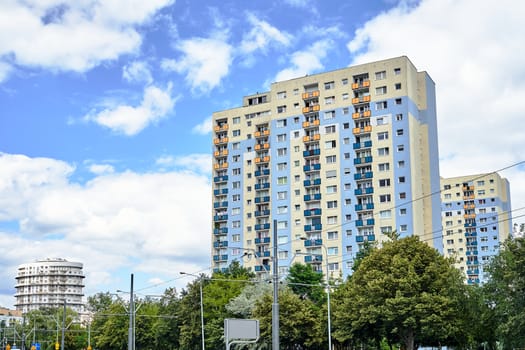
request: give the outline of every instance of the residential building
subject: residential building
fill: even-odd
[[[213,113],[213,141],[212,260],[215,271],[221,271],[236,259],[260,275],[269,274],[273,258],[273,247],[278,244],[279,273],[284,274],[293,262],[304,262],[335,277],[349,275],[355,255],[367,242],[379,244],[387,238],[384,234],[395,230],[402,237],[418,234],[424,242],[442,251],[439,190],[440,184],[434,83],[426,72],[419,72],[407,57],[398,57],[274,83],[269,91],[244,97],[241,107]]]
[[[15,307],[24,313],[33,310],[49,307],[55,308],[60,307],[65,303],[70,308],[80,313],[83,308],[83,289],[84,285],[83,264],[79,262],[72,262],[59,258],[51,258],[53,259],[38,260],[34,262],[23,264],[18,267],[18,272],[16,278],[16,292],[15,296],[16,300]]]
[[[467,284],[478,284],[487,279],[484,273],[484,266],[489,262],[490,258],[498,254],[500,245],[503,241],[509,237],[512,231],[511,214],[510,188],[508,180],[495,173],[490,173],[441,179],[442,188],[441,197],[442,203],[443,251],[445,256],[455,258],[457,268],[464,272]]]

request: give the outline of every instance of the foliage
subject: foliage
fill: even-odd
[[[356,256],[353,262],[353,266],[352,267],[353,272],[357,271],[363,259],[370,255],[374,249],[376,249],[375,243],[371,243],[367,241],[366,240],[363,244],[362,248],[356,253]]]
[[[302,298],[307,298],[315,303],[319,305],[325,302],[325,294],[322,286],[323,282],[323,275],[315,271],[311,265],[309,264],[294,263],[290,268],[287,278],[291,290],[296,294]]]
[[[494,313],[497,335],[502,343],[504,349],[521,348],[525,342],[525,238],[508,239],[504,244],[500,252],[493,260],[487,269],[491,277],[487,284],[484,287],[488,297],[487,303],[489,307],[494,308]]]
[[[273,287],[271,284],[262,282],[247,285],[241,292],[238,296],[232,299],[226,306],[226,310],[234,316],[234,317],[247,319],[252,317],[253,310],[257,301],[261,299],[263,295],[272,291]]]
[[[352,277],[342,289],[342,302],[334,311],[335,323],[338,328],[336,335],[341,342],[372,339],[379,345],[383,337],[390,344],[401,342],[407,350],[412,350],[417,345],[443,344],[458,335],[461,318],[458,311],[464,292],[464,286],[459,271],[453,267],[452,263],[444,258],[434,249],[419,241],[419,237],[413,236],[384,243],[383,249],[373,250],[370,255],[363,259]]]

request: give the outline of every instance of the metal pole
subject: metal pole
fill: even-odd
[[[128,339],[128,350],[133,350],[133,336],[134,312],[134,308],[133,287],[133,273],[131,274],[130,285],[130,291],[129,312],[129,318]]]
[[[327,315],[328,319],[327,323],[328,327],[328,350],[332,350],[331,331],[331,311],[330,292],[329,275],[328,254],[326,246],[322,245],[325,251],[326,259],[326,277],[327,299]]]
[[[278,289],[279,278],[278,273],[278,255],[277,232],[277,220],[273,220],[273,293],[272,316],[272,350],[279,350],[279,346],[280,342],[279,337],[279,312]]]
[[[61,349],[64,350],[65,331],[66,311],[66,300],[64,299],[63,305],[63,309],[62,326],[61,343]]]
[[[203,291],[202,280],[202,276],[198,279],[200,279],[200,303],[201,323],[201,334],[202,346],[202,350],[205,350],[205,341],[204,326],[204,322],[203,303]]]

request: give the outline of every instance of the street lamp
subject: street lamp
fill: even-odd
[[[130,290],[129,295],[130,293],[129,310],[129,317],[128,340],[128,350],[134,350],[135,348],[135,334],[134,330],[135,318],[134,293],[133,290],[134,280],[134,276],[135,275],[131,274],[130,281]],[[121,290],[117,290],[117,292],[119,292],[128,293],[126,292]]]
[[[328,350],[332,350],[331,333],[331,311],[330,292],[329,275],[328,254],[326,246],[323,244],[320,245],[324,250],[326,258],[326,281],[327,303],[327,316],[328,338]],[[309,239],[305,237],[300,238],[305,241]],[[313,255],[309,253],[305,254],[311,255]]]
[[[202,284],[203,276],[199,276],[189,273],[184,272],[180,272],[181,275],[187,275],[195,277],[199,279],[200,302],[200,306],[201,326],[201,334],[202,346],[202,350],[205,350],[205,344],[204,323],[203,302],[203,297]]]

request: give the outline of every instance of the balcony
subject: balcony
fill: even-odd
[[[213,247],[216,248],[228,247],[228,241],[217,241],[213,242]]]
[[[307,232],[318,231],[322,230],[322,224],[312,224],[310,225],[304,225],[304,231]]]
[[[268,143],[260,143],[256,144],[254,148],[255,148],[256,152],[258,150],[266,150],[270,148],[270,144]]]
[[[227,227],[224,227],[220,228],[215,228],[213,231],[214,235],[223,235],[228,233],[228,229]]]
[[[352,113],[352,117],[354,120],[364,118],[370,118],[371,116],[371,112],[372,111],[368,110],[363,112],[358,112]]]
[[[262,224],[255,224],[254,229],[258,231],[261,230],[266,230],[270,229],[270,223],[266,223]],[[269,236],[268,239],[269,241]]]
[[[353,98],[352,100],[352,104],[356,104],[367,103],[371,101],[371,96],[369,95],[365,95],[367,96],[362,96]]]
[[[256,157],[255,156],[254,161],[256,164],[267,163],[270,161],[270,156],[265,156],[261,157]]]
[[[318,119],[314,119],[316,120],[309,121],[305,121],[302,123],[302,127],[305,128],[318,127],[320,124],[320,120]],[[306,108],[308,108],[307,106]]]
[[[265,203],[270,201],[270,196],[264,196],[260,197],[255,197],[255,203]]]
[[[319,97],[320,93],[320,91],[318,90],[314,90],[316,91],[306,92],[302,94],[302,99],[305,100],[311,99],[314,98]]]
[[[221,201],[217,202],[214,202],[213,206],[215,210],[216,209],[226,207],[228,207],[228,201]]]
[[[263,210],[261,211],[255,211],[254,215],[256,216],[254,217],[258,217],[269,216],[270,214],[270,210]]]
[[[303,196],[303,198],[305,202],[312,201],[321,200],[321,193],[318,193],[314,194],[307,194]]]
[[[365,204],[359,204],[355,205],[355,210],[357,211],[370,210],[374,209],[374,204],[372,203],[367,203]]]
[[[264,183],[259,183],[255,184],[254,189],[255,187],[255,190],[267,189],[270,188],[270,183],[268,182]]]
[[[213,261],[226,261],[228,260],[228,256],[227,254],[224,254],[220,255],[214,255],[213,257]]]
[[[354,190],[354,194],[356,195],[371,194],[374,192],[373,187],[369,187],[365,188],[359,188]]]
[[[320,153],[320,149],[313,149],[311,150],[307,150],[303,151],[303,157],[306,157],[319,156],[321,152]]]
[[[228,219],[228,215],[215,215],[214,218],[214,222],[227,221]]]
[[[266,251],[262,252],[256,252],[255,255],[257,257],[270,257],[270,251]]]
[[[255,267],[255,271],[257,272],[261,272],[270,271],[270,265],[256,265]]]
[[[266,137],[270,135],[270,132],[267,128],[266,130],[258,131],[257,131],[254,133],[254,137],[257,138]]]
[[[316,164],[306,165],[303,166],[303,170],[304,172],[317,171],[321,169],[321,164],[319,163]]]
[[[255,238],[254,243],[257,244],[266,244],[270,243],[270,237],[264,237],[262,238]]]
[[[355,150],[363,148],[371,148],[372,146],[372,141],[364,141],[366,142],[357,143],[353,143],[353,149]]]
[[[352,89],[354,90],[363,89],[361,88],[366,88],[370,87],[370,80],[363,80],[352,84]]]
[[[254,172],[254,176],[258,177],[261,176],[266,176],[270,175],[270,169],[264,169],[262,170],[258,170]]]
[[[228,124],[224,124],[220,125],[216,125],[214,128],[214,131],[217,132],[223,131],[227,131],[229,127],[228,128]]]
[[[228,188],[224,188],[220,189],[215,189],[214,191],[214,195],[216,196],[221,195],[228,194]]]
[[[322,213],[322,209],[320,208],[317,208],[313,209],[308,209],[304,210],[304,216],[320,216]]]
[[[322,262],[322,255],[314,255],[312,256],[308,255],[307,257],[306,255],[304,259],[305,263],[314,262]]]
[[[305,240],[304,243],[304,247],[311,247],[322,246],[323,242],[323,240],[321,239],[311,239],[309,240]]]
[[[311,142],[315,142],[320,140],[320,134],[314,134],[312,135],[307,135],[303,137],[303,142],[306,143]]]
[[[353,134],[356,135],[362,134],[369,133],[372,131],[372,126],[370,125],[366,125],[368,126],[360,127],[353,128]]]
[[[356,180],[365,179],[369,179],[373,178],[373,172],[365,172],[363,173],[358,173],[354,174],[354,179]]]
[[[224,149],[220,151],[215,151],[214,154],[215,157],[226,157],[228,154],[228,149]]]
[[[476,214],[475,213],[472,213],[468,214],[464,214],[464,218],[467,219],[474,219],[476,218]]]
[[[218,176],[214,177],[214,183],[216,183],[227,182],[228,180],[228,175],[224,175],[222,176]]]
[[[217,145],[221,144],[228,143],[228,137],[224,137],[220,138],[215,138],[214,140],[214,144]]]
[[[316,178],[318,179],[309,180],[305,180],[303,181],[303,185],[306,187],[317,186],[321,185],[321,178]]]
[[[302,113],[305,114],[312,113],[320,111],[320,105],[316,104],[318,105],[314,105],[307,107],[303,107],[302,109]]]

